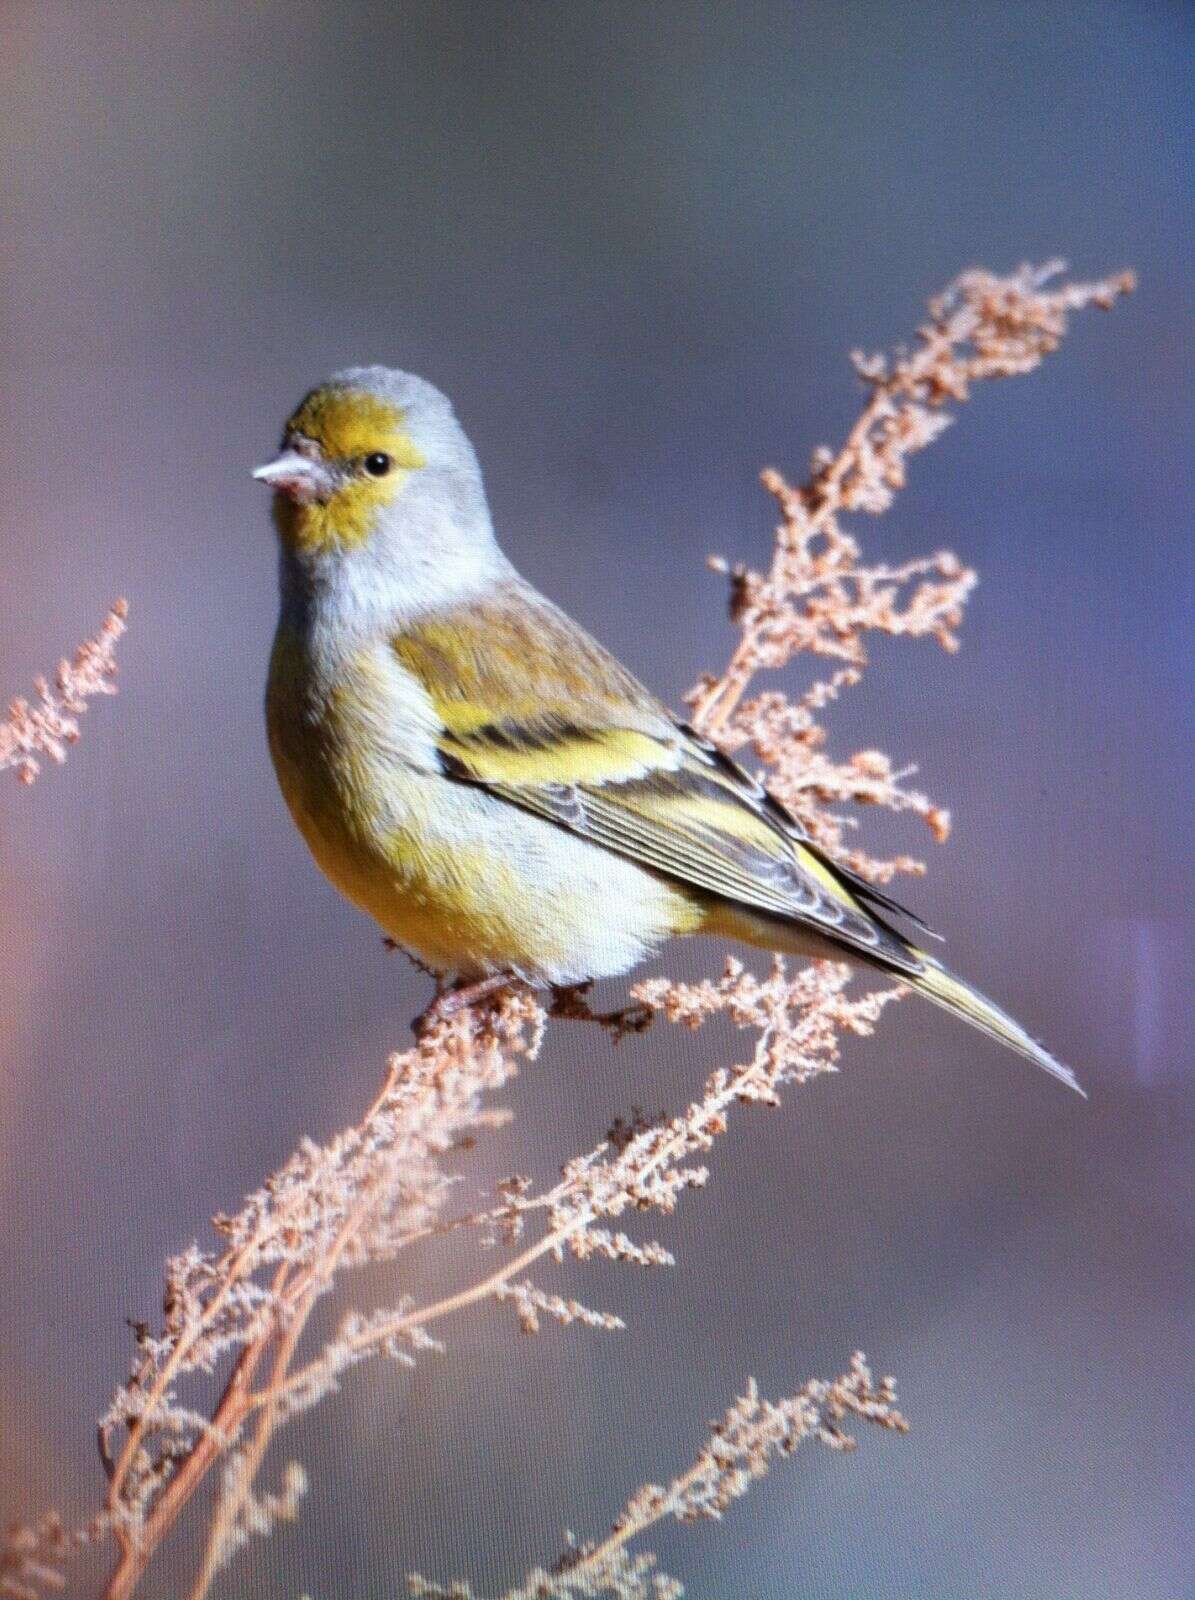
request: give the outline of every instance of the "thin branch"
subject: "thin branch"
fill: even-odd
[[[908,1432],[908,1423],[897,1408],[894,1380],[883,1377],[877,1387],[862,1352],[855,1352],[847,1372],[832,1381],[811,1380],[797,1394],[774,1403],[761,1397],[754,1379],[712,1429],[691,1467],[664,1486],[645,1483],[630,1499],[603,1540],[582,1545],[571,1544],[550,1570],[536,1569],[503,1596],[503,1600],[575,1600],[604,1594],[616,1600],[680,1600],[682,1586],[656,1569],[653,1556],[627,1557],[626,1546],[666,1518],[687,1522],[705,1519],[721,1520],[733,1503],[770,1470],[774,1457],[789,1458],[805,1441],[813,1439],[841,1452],[854,1449],[856,1441],[842,1426],[849,1416],[898,1433]],[[458,1580],[448,1590],[413,1573],[408,1580],[409,1592],[421,1600],[476,1600],[469,1585]]]
[[[128,602],[121,598],[114,603],[97,634],[79,646],[70,660],[60,660],[53,685],[43,676],[35,680],[36,703],[14,698],[0,724],[0,770],[13,769],[21,783],[32,784],[41,770],[39,756],[60,764],[65,761],[68,748],[80,738],[79,718],[91,697],[115,694],[115,645],[126,630]]]

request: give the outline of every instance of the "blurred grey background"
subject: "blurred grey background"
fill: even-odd
[[[930,875],[905,896],[950,935],[950,956],[1079,1069],[1089,1104],[925,1007],[910,1005],[776,1116],[744,1113],[714,1160],[715,1180],[660,1231],[681,1259],[668,1274],[572,1269],[546,1281],[627,1317],[626,1334],[557,1330],[522,1339],[499,1307],[445,1326],[446,1358],[362,1371],[279,1445],[312,1469],[302,1521],[244,1555],[222,1592],[362,1600],[401,1595],[406,1571],[470,1576],[489,1594],[577,1534],[601,1533],[634,1485],[680,1466],[750,1371],[773,1394],[836,1371],[857,1344],[899,1379],[912,1437],[865,1436],[853,1460],[811,1453],[775,1473],[719,1528],[663,1529],[654,1546],[695,1595],[1157,1600],[1193,1594],[1190,1486],[1192,1091],[1184,987],[1192,953],[1190,803],[1192,12],[1180,3],[542,3],[74,5],[7,0],[0,15],[1,694],[20,692],[124,592],[133,603],[118,700],[98,705],[66,770],[0,792],[0,1514],[86,1510],[99,1494],[92,1424],[129,1359],[125,1317],[157,1314],[162,1264],[309,1134],[325,1136],[358,1114],[428,988],[320,878],[285,815],[266,756],[259,708],[274,607],[274,554],[263,494],[249,479],[302,390],[340,363],[378,360],[422,371],[451,393],[484,463],[499,529],[516,561],[672,702],[731,642],[707,551],[763,560],[773,517],[755,475],[767,462],[801,473],[813,444],[839,439],[859,403],[845,355],[910,335],[924,298],[963,267],[1066,255],[1083,275],[1135,264],[1142,289],[1110,317],[1087,313],[1043,372],[984,391],[914,470],[894,512],[860,530],[872,554],[893,561],[950,544],[982,573],[960,657],[894,644],[830,722],[837,751],[873,744],[920,763],[923,783],[957,818],[948,849],[877,819],[864,838],[933,852]],[[518,1118],[467,1167],[470,1182],[558,1165],[632,1105],[679,1107],[734,1042],[661,1031],[614,1052],[583,1030],[561,1030],[512,1096]],[[193,1549],[182,1532],[144,1593],[176,1596]],[[668,971],[715,971],[718,949],[694,945],[662,958]],[[411,1264],[417,1292],[444,1270],[431,1253]]]

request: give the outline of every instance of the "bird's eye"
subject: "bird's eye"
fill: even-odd
[[[389,474],[394,464],[392,457],[383,452],[375,452],[366,456],[363,463],[365,471],[374,478],[382,478]]]

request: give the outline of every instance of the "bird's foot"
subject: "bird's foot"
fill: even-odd
[[[587,998],[594,984],[591,980],[580,984],[552,987],[552,1000],[548,1009],[550,1017],[566,1020],[575,1020],[593,1023],[610,1032],[614,1043],[619,1042],[625,1035],[642,1033],[651,1025],[654,1015],[648,1007],[639,1002],[602,1012],[594,1011]]]
[[[440,989],[427,1008],[412,1021],[412,1028],[417,1039],[422,1039],[433,1026],[454,1016],[467,1009],[494,1003],[501,995],[522,984],[522,980],[510,974],[501,973],[473,982]]]

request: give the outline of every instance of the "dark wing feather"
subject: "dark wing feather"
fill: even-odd
[[[827,854],[812,838],[802,823],[728,755],[687,723],[677,723],[682,732],[691,739],[731,778],[740,786],[744,795],[762,808],[793,838],[800,842],[807,852],[851,888],[857,898],[911,922],[932,938],[941,940],[943,936],[934,929],[918,914],[910,910],[870,881]]]

